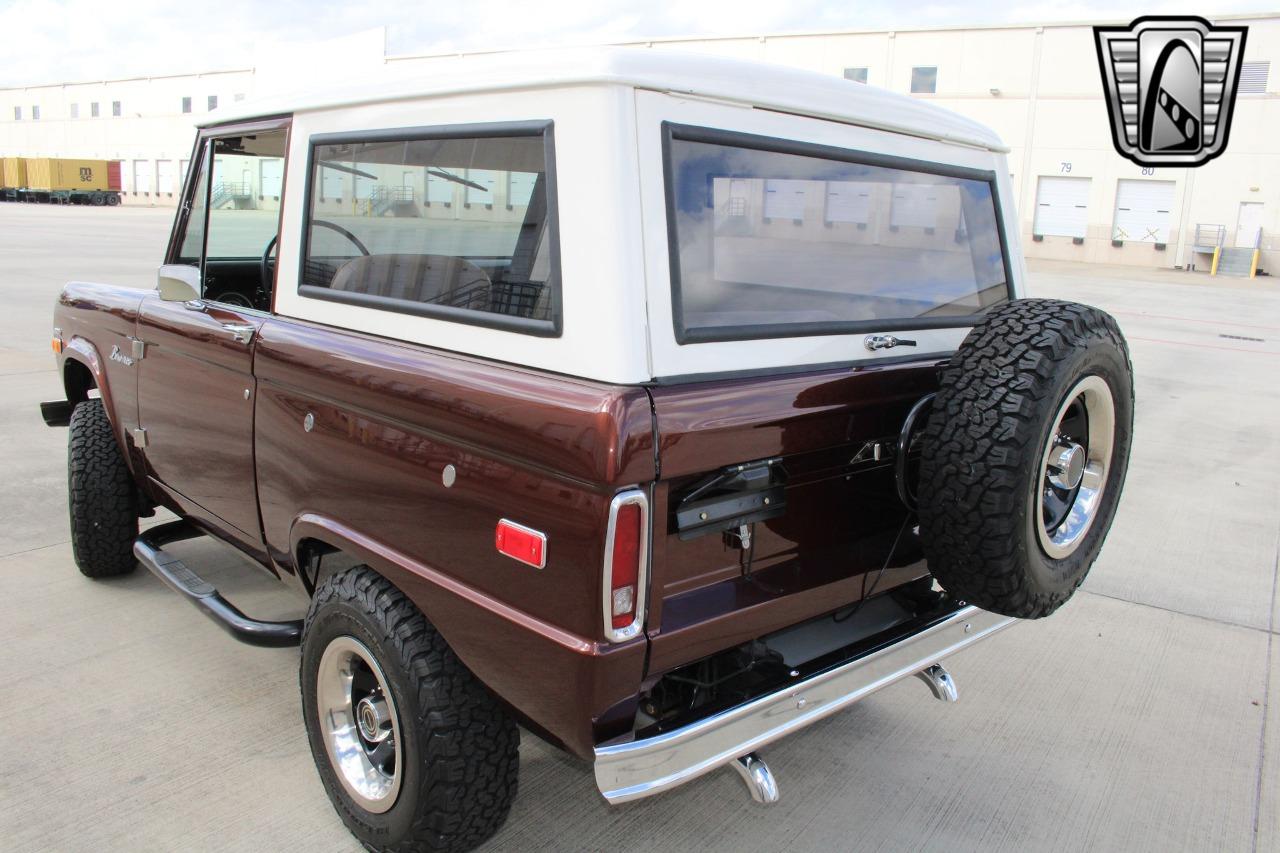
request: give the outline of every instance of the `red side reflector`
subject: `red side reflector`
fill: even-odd
[[[543,533],[502,518],[498,523],[495,533],[495,546],[499,552],[518,561],[539,569],[545,567],[547,538]]]
[[[636,503],[622,505],[617,512],[610,568],[612,598],[611,618],[613,629],[627,628],[635,620],[638,582],[642,516],[641,507]]]

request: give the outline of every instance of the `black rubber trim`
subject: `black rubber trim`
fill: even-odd
[[[220,595],[214,587],[190,569],[178,558],[164,551],[163,545],[198,537],[205,534],[185,521],[179,520],[154,527],[142,532],[135,541],[133,551],[139,561],[174,591],[179,593],[237,640],[253,646],[274,647],[298,646],[301,641],[303,622],[299,620],[276,622],[255,620],[246,616]]]
[[[901,355],[786,366],[684,374],[659,377],[642,384],[647,387],[659,387],[715,381],[773,377],[838,370],[853,372],[918,363],[923,366],[931,362],[937,364],[945,363],[953,354],[953,350],[922,353],[909,352]]]
[[[40,402],[41,414],[47,426],[54,427],[64,427],[69,426],[71,415],[75,406],[74,402],[65,401]]]

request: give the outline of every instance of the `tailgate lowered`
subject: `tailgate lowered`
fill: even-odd
[[[946,657],[1017,621],[967,605],[958,605],[923,626],[875,646],[842,663],[737,706],[677,728],[648,737],[602,745],[595,749],[595,776],[600,792],[611,803],[621,803],[663,792],[735,761],[746,768],[757,765],[751,776],[769,776],[752,752],[845,708],[873,692],[910,675],[922,674],[938,698],[954,698],[954,686],[940,669],[931,669]],[[940,680],[947,689],[939,691]]]

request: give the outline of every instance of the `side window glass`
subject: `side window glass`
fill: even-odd
[[[208,300],[242,308],[269,310],[275,274],[275,259],[282,194],[286,139],[286,130],[280,129],[213,139],[211,143],[212,168],[208,178],[208,219],[203,268],[203,296]]]
[[[305,296],[390,311],[422,315],[540,335],[559,334],[559,289],[555,250],[555,198],[548,164],[552,152],[551,125],[539,123],[500,135],[418,132],[330,138],[314,146],[306,233],[307,243],[300,292]]]
[[[209,200],[209,237],[206,251],[208,261],[248,259],[259,260],[277,233],[280,207],[279,195],[285,150],[285,130],[278,130],[213,140],[212,184]]]
[[[183,204],[186,212],[185,230],[180,241],[178,255],[174,260],[175,263],[197,267],[201,266],[206,220],[207,178],[207,157],[202,154],[198,160],[199,172],[194,181],[194,188],[191,197]]]

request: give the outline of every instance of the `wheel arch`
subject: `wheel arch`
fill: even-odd
[[[64,392],[68,401],[78,403],[88,399],[88,391],[97,388],[108,418],[116,429],[117,439],[121,438],[111,391],[103,361],[95,345],[86,339],[77,336],[71,339],[64,348],[64,360],[62,373]]]
[[[547,694],[545,680],[558,678],[609,697],[596,702],[603,709],[616,703],[618,674],[627,674],[623,681],[638,685],[643,663],[644,643],[635,643],[609,648],[545,622],[417,560],[335,518],[305,511],[296,517],[289,531],[289,567],[303,579],[307,557],[318,547],[341,552],[387,580],[413,602],[467,668],[529,728],[552,743],[584,757],[592,755],[591,711],[578,696]],[[542,676],[531,680],[513,661],[541,660]],[[606,651],[614,652],[613,679],[605,679]],[[326,574],[322,569],[317,585]]]

